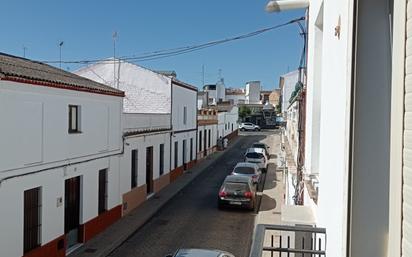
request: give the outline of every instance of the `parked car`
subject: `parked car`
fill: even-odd
[[[267,159],[270,159],[269,149],[270,147],[264,143],[263,143],[257,142],[259,143],[255,143],[251,146],[254,148],[259,148],[264,149]]]
[[[174,254],[170,254],[165,257],[235,257],[234,255],[228,252],[223,251],[219,250],[205,249],[180,249]]]
[[[246,123],[242,123],[239,125],[239,129],[242,131],[259,131],[261,130],[260,126],[253,124],[254,123],[244,122]]]
[[[221,208],[225,206],[233,206],[247,208],[247,209],[254,210],[256,206],[256,188],[253,183],[252,178],[245,176],[228,175],[225,179],[219,191],[218,196],[218,207]]]
[[[267,170],[268,161],[264,149],[260,148],[248,148],[245,155],[245,162],[255,163],[263,172],[266,172]]]
[[[257,184],[260,182],[261,178],[261,172],[259,168],[256,164],[248,162],[239,162],[241,163],[237,163],[232,172],[231,175],[237,175],[250,177],[252,179],[253,183]]]

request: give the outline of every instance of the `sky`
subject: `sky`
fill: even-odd
[[[42,61],[48,60],[59,61],[59,42],[63,41],[62,54],[62,61],[99,59],[113,57],[113,32],[117,31],[116,56],[131,56],[153,51],[197,44],[223,39],[255,31],[267,27],[274,26],[305,15],[303,10],[291,11],[280,13],[267,13],[264,8],[268,0],[210,0],[206,1],[190,0],[132,0],[128,1],[60,0],[5,0],[1,5],[0,24],[3,24],[0,45],[0,52],[21,56],[25,53],[26,58]],[[297,25],[289,25],[279,29],[273,30],[257,36],[220,45],[187,54],[162,59],[140,62],[136,64],[154,70],[175,70],[178,79],[201,88],[203,82],[202,67],[204,67],[204,84],[216,83],[220,74],[224,79],[226,87],[242,87],[249,81],[261,81],[264,90],[278,88],[279,76],[298,68],[302,44]],[[63,69],[73,71],[81,67],[77,64],[62,64]]]

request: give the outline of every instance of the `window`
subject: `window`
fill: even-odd
[[[186,125],[187,123],[187,108],[188,107],[184,106],[183,113],[183,124]]]
[[[225,130],[227,130],[227,124],[225,122]]]
[[[69,127],[68,132],[71,133],[80,133],[80,111],[80,106],[74,105],[69,105]]]
[[[107,209],[107,169],[101,169],[103,170],[99,170],[99,175],[98,194],[98,213],[100,214],[106,211]]]
[[[174,147],[174,168],[177,168],[178,166],[178,141],[176,141]]]
[[[160,144],[159,155],[159,175],[163,175],[164,171],[164,144]]]
[[[199,152],[202,151],[202,131],[199,131]]]
[[[231,126],[231,131],[235,130],[234,129],[233,126],[233,122]]]
[[[131,153],[131,188],[135,188],[137,186],[138,178],[138,151],[136,150],[132,150]]]
[[[190,161],[194,160],[193,159],[193,138],[191,138],[190,141]]]
[[[24,191],[24,254],[40,246],[41,242],[41,192],[39,187]]]
[[[208,148],[212,147],[211,146],[211,131],[209,128],[208,133]]]

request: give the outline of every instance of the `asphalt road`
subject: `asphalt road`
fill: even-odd
[[[242,161],[244,152],[252,143],[262,140],[274,132],[248,132],[241,136],[240,147],[231,148],[219,161],[198,177],[178,195],[171,200],[161,211],[110,255],[112,257],[162,257],[175,251],[179,248],[211,248],[224,250],[232,253],[239,257],[245,257],[249,254],[254,226],[255,212],[236,209],[217,210],[217,197],[218,191],[224,179],[231,171],[238,161]]]

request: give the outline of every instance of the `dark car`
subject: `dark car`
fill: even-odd
[[[266,155],[269,160],[270,158],[269,149],[270,147],[264,143],[254,143],[252,146],[252,148],[259,148],[264,149]]]
[[[174,255],[170,254],[165,257],[236,257],[232,254],[224,251],[219,250],[199,249],[179,249]]]
[[[224,181],[219,191],[218,196],[218,207],[221,208],[227,206],[246,208],[252,210],[254,210],[256,206],[256,188],[251,177],[246,176],[228,175]]]

